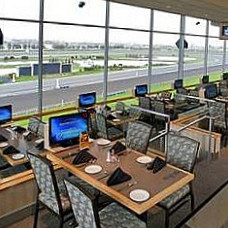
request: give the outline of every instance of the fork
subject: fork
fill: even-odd
[[[124,190],[133,186],[137,184],[137,181],[134,181],[130,182],[126,185],[120,189],[118,190],[120,191]]]

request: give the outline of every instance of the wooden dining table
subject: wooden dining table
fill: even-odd
[[[8,146],[7,147],[3,148],[0,148],[0,154],[11,166],[15,166],[23,164],[27,162],[28,162],[27,156],[26,155],[28,150],[30,150],[37,154],[39,154],[43,152],[43,151],[38,150],[35,146],[35,140],[37,140],[39,138],[34,136],[32,140],[30,141],[26,140],[23,134],[19,133],[13,132],[12,129],[8,130],[8,128],[3,128],[1,129],[0,130],[0,135],[4,136],[8,141],[7,142]],[[15,148],[21,153],[19,154],[24,154],[24,158],[20,159],[17,160],[13,159],[13,154],[9,154],[7,155],[3,153],[4,149],[8,147],[9,146],[13,146]],[[12,136],[13,133],[13,137]]]
[[[67,149],[57,153],[49,152],[47,154],[47,158],[56,164],[80,178],[102,192],[106,194],[115,200],[138,214],[142,214],[154,206],[165,198],[193,180],[195,175],[182,170],[168,164],[161,170],[155,174],[150,170],[147,169],[147,165],[139,163],[136,159],[144,154],[128,149],[121,155],[118,158],[116,162],[106,162],[107,154],[108,151],[115,142],[113,142],[107,146],[99,146],[96,139],[94,142],[90,144],[89,151],[97,159],[95,164],[102,166],[102,172],[95,174],[89,174],[85,172],[85,168],[90,164],[88,163],[77,166],[72,163],[76,155],[79,151],[79,149]],[[133,178],[132,179],[123,183],[111,186],[107,186],[107,181],[110,175],[119,167]],[[142,189],[147,191],[150,195],[149,199],[143,202],[137,202],[132,200],[129,195],[131,191],[136,189]],[[155,154],[150,157],[154,158]]]

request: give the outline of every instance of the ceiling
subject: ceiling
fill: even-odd
[[[128,4],[128,5],[132,5],[144,7],[154,9],[176,13],[194,17],[208,19],[215,22],[228,22],[228,1],[226,0],[110,0],[110,1]]]

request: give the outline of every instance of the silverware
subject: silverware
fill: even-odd
[[[102,173],[105,174],[97,179],[97,180],[101,180],[109,176],[111,174],[106,170]]]
[[[133,181],[131,182],[130,182],[126,185],[117,191],[121,191],[131,187],[137,184],[137,181]]]

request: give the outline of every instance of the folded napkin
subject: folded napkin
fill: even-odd
[[[3,154],[5,155],[16,154],[21,152],[12,146],[10,146],[8,147],[3,150]]]
[[[112,120],[117,118],[111,114],[110,113],[107,117],[108,120]]]
[[[8,141],[4,136],[0,135],[0,143],[3,142],[7,142]]]
[[[126,146],[121,143],[122,142],[117,141],[112,147],[110,150],[110,151],[114,150],[114,154],[119,154],[126,150]]]
[[[149,170],[153,170],[153,173],[157,173],[158,172],[163,168],[166,166],[166,162],[160,158],[158,157],[156,157],[152,163],[146,168]]]
[[[89,161],[94,160],[97,158],[95,157],[88,152],[90,150],[86,149],[84,149],[80,151],[76,156],[73,161],[73,164],[76,165],[77,165],[89,162]]]
[[[116,185],[122,183],[131,179],[131,176],[123,171],[121,168],[117,168],[112,174],[107,181],[107,185],[109,186]]]
[[[13,127],[13,129],[14,131],[19,133],[20,134],[24,133],[26,130],[26,128],[20,126],[17,126]]]

